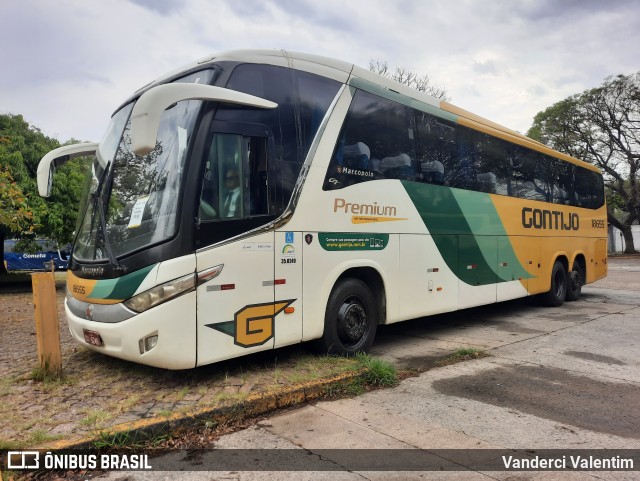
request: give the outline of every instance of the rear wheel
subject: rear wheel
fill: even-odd
[[[319,349],[330,354],[353,355],[360,352],[366,352],[372,344],[374,339],[378,321],[378,314],[375,299],[369,287],[359,279],[347,278],[338,282],[331,293],[326,309],[324,331],[322,338],[318,341]]]
[[[547,306],[554,307],[562,305],[565,300],[567,292],[567,274],[564,266],[561,261],[556,261],[553,267],[551,277],[551,287],[549,291],[541,296],[542,303]]]
[[[574,262],[573,270],[569,274],[567,282],[567,286],[566,301],[574,301],[578,300],[581,294],[581,289],[584,284],[585,280],[585,274],[583,266],[580,262]]]

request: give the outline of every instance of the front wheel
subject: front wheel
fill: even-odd
[[[324,331],[322,338],[318,341],[318,345],[321,350],[330,354],[351,355],[361,352],[366,352],[372,344],[374,339],[378,321],[378,313],[374,297],[369,287],[359,279],[347,278],[338,282],[331,293],[326,309]]]
[[[560,261],[556,261],[553,267],[551,277],[551,289],[546,293],[542,294],[541,300],[544,305],[552,307],[557,307],[562,305],[565,300],[567,292],[567,274],[564,266]]]

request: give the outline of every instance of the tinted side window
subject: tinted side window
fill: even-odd
[[[274,158],[269,163],[269,200],[272,208],[271,213],[278,215],[287,206],[302,165],[323,118],[341,86],[339,82],[312,74],[282,67],[254,64],[242,64],[235,68],[227,84],[227,88],[239,91],[270,100],[278,104],[277,109],[251,109],[221,105],[215,116],[217,120],[259,124],[267,127],[272,137]]]
[[[363,91],[357,91],[354,96],[344,125],[338,139],[324,183],[324,190],[338,189],[361,182],[376,179],[394,179],[417,180],[417,165],[415,149],[415,129],[411,109],[405,106]]]
[[[574,165],[567,162],[563,162],[555,160],[550,160],[553,174],[552,201],[554,203],[568,205],[576,205],[574,190]]]
[[[418,149],[419,181],[428,183],[451,186],[455,183],[458,160],[458,150],[456,146],[456,138],[457,126],[450,122],[437,118],[432,115],[422,112],[415,112],[418,141]]]
[[[576,205],[580,207],[595,209],[601,207],[604,203],[604,185],[602,176],[598,175],[596,172],[581,168],[577,168],[575,174],[575,189]]]
[[[515,195],[521,198],[542,201],[549,201],[549,190],[546,172],[546,168],[542,161],[542,155],[534,151],[518,146],[515,147],[513,158],[513,166],[512,173],[515,186]]]
[[[199,216],[201,221],[239,219],[269,214],[266,196],[267,147],[266,138],[216,133],[213,137],[206,162],[199,207]]]

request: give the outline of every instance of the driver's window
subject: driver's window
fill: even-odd
[[[267,189],[267,183],[266,138],[245,136],[232,134],[214,134],[206,163],[200,200],[200,221],[239,219],[260,215],[268,214]]]

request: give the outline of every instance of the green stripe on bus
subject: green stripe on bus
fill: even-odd
[[[521,264],[516,255],[500,217],[489,194],[475,192],[458,189],[450,189],[466,219],[474,236],[497,236],[495,248],[491,253],[481,247],[488,244],[479,243],[486,260],[495,259],[495,263],[490,263],[502,281],[511,281],[513,276],[525,279],[532,277]],[[508,277],[501,275],[497,267],[498,261],[511,266]],[[493,244],[488,248],[493,249]]]
[[[89,297],[97,299],[127,299],[131,297],[139,287],[150,271],[154,268],[156,264],[143,268],[116,279],[98,280]]]
[[[498,242],[500,246],[500,262],[506,262],[515,268],[518,277],[526,278],[531,277],[520,264],[510,243],[499,242],[498,239],[509,239],[489,195],[483,193],[471,192],[440,186],[403,181],[402,183],[424,222],[446,264],[459,279],[470,285],[484,285],[513,280],[513,275],[501,277],[498,271]]]

